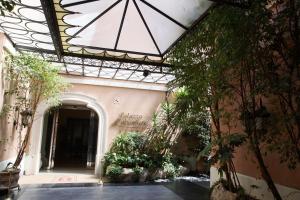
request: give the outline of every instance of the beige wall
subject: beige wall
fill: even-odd
[[[4,93],[5,87],[4,76],[3,61],[2,62],[3,58],[3,45],[4,35],[0,34],[0,111],[1,111],[3,106],[4,100]]]
[[[1,164],[1,161],[8,160],[13,161],[14,157],[16,156],[19,144],[19,138],[21,133],[19,131],[15,125],[14,127],[15,113],[13,112],[6,112],[7,105],[13,105],[14,99],[14,95],[4,95],[5,92],[9,90],[12,83],[6,79],[6,72],[4,60],[4,56],[8,53],[12,53],[9,48],[10,43],[4,35],[0,33],[0,170],[6,166],[7,162]]]
[[[143,121],[147,121],[150,122],[153,114],[157,109],[160,103],[164,100],[165,92],[161,91],[156,91],[136,89],[117,87],[100,86],[96,85],[76,84],[72,84],[72,85],[67,92],[74,93],[79,93],[96,99],[97,103],[102,106],[107,115],[107,125],[108,129],[107,138],[107,148],[116,136],[120,133],[129,129],[117,126],[117,122],[119,118],[122,113],[134,115],[141,115]],[[130,130],[134,130],[135,128],[130,128]]]

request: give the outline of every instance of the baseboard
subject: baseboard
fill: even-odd
[[[271,192],[269,190],[267,185],[264,180],[254,178],[243,174],[237,173],[238,176],[242,186],[245,188],[246,192],[260,200],[272,200],[274,199]],[[276,184],[276,186],[279,191],[279,192],[284,200],[299,200],[300,198],[300,190],[278,184]],[[219,180],[219,175],[216,168],[212,167],[211,166],[210,173],[210,184],[212,185],[217,181]],[[254,185],[258,188],[250,187]]]

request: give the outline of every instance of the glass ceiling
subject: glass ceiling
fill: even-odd
[[[150,61],[163,62],[163,58],[170,48],[207,10],[210,6],[211,2],[207,0],[176,0],[176,4],[173,0],[76,0],[54,0],[57,22],[64,52],[110,57],[120,57],[129,59],[146,60]]]
[[[167,53],[180,38],[205,16],[212,3],[206,0],[90,0],[15,0],[16,6],[13,12],[0,17],[0,30],[6,34],[17,50],[35,52],[47,59],[60,64],[62,73],[87,76],[157,83],[166,83],[174,78],[169,72],[169,66],[167,62]]]

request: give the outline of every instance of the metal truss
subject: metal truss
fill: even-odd
[[[114,79],[119,80],[123,80],[143,82],[154,83],[158,83],[165,84],[174,79],[174,75],[170,71],[170,67],[150,65],[112,61],[108,61],[90,58],[84,58],[73,56],[63,56],[60,58],[56,55],[54,51],[43,52],[31,51],[31,53],[41,57],[46,60],[54,64],[54,66],[59,67],[61,74],[77,76]],[[21,51],[28,52],[28,49],[21,49]]]

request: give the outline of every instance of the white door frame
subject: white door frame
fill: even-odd
[[[97,113],[99,121],[98,127],[97,144],[97,149],[95,163],[95,173],[98,177],[102,175],[102,159],[105,153],[106,146],[107,132],[107,115],[103,107],[93,98],[81,93],[64,93],[59,97],[62,103],[70,101],[75,102],[86,104],[87,107],[93,110]],[[34,122],[32,127],[30,140],[28,152],[25,158],[25,175],[33,175],[39,173],[40,166],[41,160],[41,147],[45,113],[52,107],[45,102],[46,101],[42,101],[38,106],[36,113]]]

